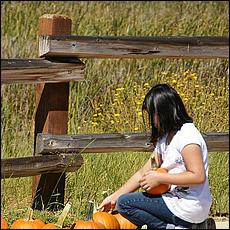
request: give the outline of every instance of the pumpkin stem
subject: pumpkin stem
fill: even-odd
[[[94,200],[93,213],[94,213],[98,211],[99,210],[100,211],[98,203],[95,201]]]
[[[62,228],[63,224],[64,221],[70,209],[71,205],[70,203],[67,203],[64,208],[55,225],[59,228]]]
[[[94,202],[93,201],[89,201],[88,204],[87,214],[86,219],[87,221],[92,220],[92,216],[94,211]]]
[[[29,207],[28,210],[28,220],[32,220],[33,218],[33,209]]]

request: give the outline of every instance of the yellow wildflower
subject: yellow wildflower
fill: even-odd
[[[136,127],[135,126],[134,131],[138,131],[140,129]]]
[[[96,122],[91,122],[92,125],[95,126],[99,123]]]
[[[142,112],[140,111],[136,114],[138,114],[138,116],[142,116]]]
[[[116,91],[121,91],[125,89],[121,87],[122,88],[116,88]]]
[[[121,115],[119,114],[114,114],[115,117],[119,117]]]
[[[176,84],[177,82],[174,78],[172,81],[173,84]]]

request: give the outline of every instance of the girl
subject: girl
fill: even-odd
[[[181,228],[207,228],[207,224],[210,224],[207,220],[212,202],[208,181],[208,154],[206,144],[201,134],[195,126],[192,119],[187,113],[181,98],[175,90],[167,84],[157,84],[146,95],[142,107],[142,111],[147,111],[151,128],[151,141],[155,147],[153,154],[143,167],[132,176],[125,184],[112,194],[103,200],[100,206],[104,211],[109,211],[115,204],[119,213],[136,225],[139,228],[144,225],[152,229]],[[148,191],[160,184],[166,184],[170,185],[170,190],[162,195],[149,195]],[[153,158],[160,167],[168,169],[168,173],[160,173],[154,172],[151,168]],[[146,192],[133,192],[140,188],[144,189]],[[215,228],[214,223],[211,223],[211,228]]]

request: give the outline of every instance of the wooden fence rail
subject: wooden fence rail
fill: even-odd
[[[114,134],[98,134],[76,135],[55,135],[39,133],[37,136],[36,147],[36,154],[46,154],[67,153],[77,152],[78,153],[104,153],[115,152],[138,151],[149,152],[153,151],[153,146],[148,142],[149,134],[145,133],[136,133]],[[207,144],[208,149],[210,152],[219,151],[229,151],[229,133],[225,132],[221,133],[204,133],[202,134]]]
[[[33,176],[41,174],[50,173],[73,172],[80,168],[83,163],[83,157],[79,154],[67,154],[69,155],[61,154],[57,154],[55,155],[45,155],[26,157],[13,158],[5,159],[1,159],[1,179],[20,177]]]
[[[188,37],[182,36],[178,37],[168,36],[150,37],[114,36],[110,37],[102,36],[79,36],[69,35],[67,36],[40,36],[39,41],[39,55],[45,57],[55,57],[59,56],[66,57],[91,58],[203,58],[229,58],[229,37],[213,36]]]
[[[75,81],[84,80],[84,68],[85,66],[83,62],[76,58],[64,58],[66,59],[58,58],[45,58],[47,59],[41,58],[35,59],[1,59],[1,83],[3,84],[24,83],[28,84],[35,83],[50,83],[70,81]]]

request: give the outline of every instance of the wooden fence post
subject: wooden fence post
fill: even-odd
[[[68,124],[68,111],[69,89],[69,82],[65,82],[63,83],[46,83],[38,84],[36,90],[36,105],[35,124],[34,147],[34,151],[36,144],[36,137],[38,133],[63,134],[67,134]],[[63,208],[64,201],[65,181],[65,173],[49,173],[33,177],[32,188],[33,203],[32,208],[41,210],[43,209],[56,210]],[[47,14],[39,17],[39,36],[54,35],[71,35],[72,20],[67,17],[57,14]]]

